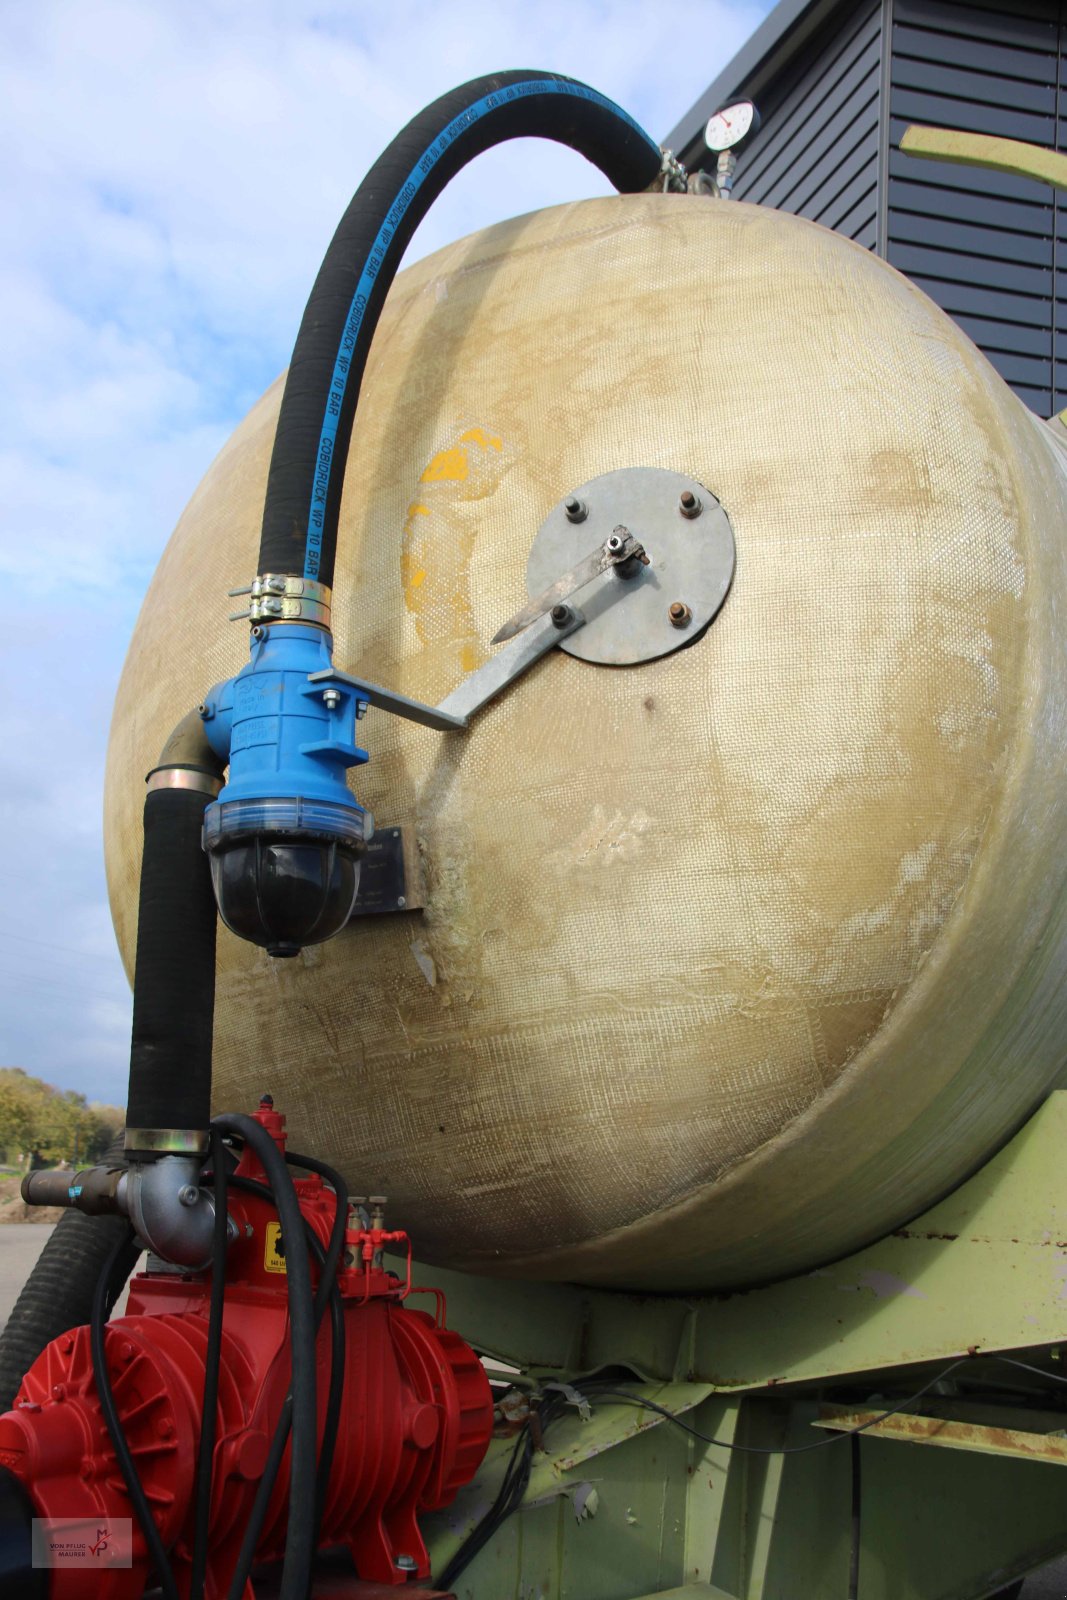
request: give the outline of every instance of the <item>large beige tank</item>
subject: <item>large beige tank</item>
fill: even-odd
[[[373,756],[353,784],[380,822],[412,827],[426,868],[426,910],[367,919],[287,963],[220,932],[215,1103],[244,1108],[269,1089],[289,1115],[295,1143],[340,1165],[355,1190],[386,1193],[423,1258],[490,1273],[674,1289],[748,1283],[812,1267],[900,1224],[977,1167],[1040,1101],[1062,1065],[1065,1012],[1067,485],[1060,448],[950,320],[882,261],[814,224],[741,204],[649,195],[560,206],[463,239],[401,275],[377,336],[348,467],[335,599],[337,665],[432,702],[488,657],[492,633],[525,599],[526,556],[540,522],[570,489],[606,471],[645,464],[693,474],[722,500],[737,536],[737,578],[720,616],[694,647],[641,666],[610,669],[553,652],[462,734],[441,735],[371,710],[361,729]],[[147,596],[118,696],[108,761],[107,856],[115,924],[128,964],[134,946],[143,779],[173,723],[247,659],[246,627],[226,624],[227,590],[251,578],[280,385],[274,386],[226,444],[180,522]]]

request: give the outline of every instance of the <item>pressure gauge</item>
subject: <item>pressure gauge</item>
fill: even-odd
[[[704,136],[708,148],[713,152],[720,152],[735,148],[750,135],[758,131],[760,124],[759,114],[754,104],[747,100],[732,104],[717,111],[708,121]]]

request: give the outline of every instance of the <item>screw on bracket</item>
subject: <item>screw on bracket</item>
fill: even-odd
[[[569,607],[563,604],[557,604],[552,608],[551,615],[551,620],[556,627],[562,628],[570,621],[572,613]]]

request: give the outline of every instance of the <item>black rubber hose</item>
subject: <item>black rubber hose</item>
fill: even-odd
[[[289,1171],[274,1139],[258,1121],[243,1114],[225,1114],[214,1119],[212,1126],[221,1133],[235,1136],[250,1146],[266,1173],[285,1240],[291,1353],[292,1420],[288,1525],[279,1600],[306,1600],[316,1546],[315,1529],[317,1434],[316,1363],[316,1330],[308,1253],[294,1246],[305,1235],[304,1221]]]
[[[316,1525],[320,1524],[328,1491],[345,1377],[346,1341],[345,1322],[339,1294],[331,1293],[331,1368],[324,1428],[318,1459]],[[333,1290],[347,1231],[347,1201],[346,1186],[340,1174],[325,1162],[287,1150],[285,1158],[288,1164],[314,1172],[331,1185],[336,1198],[336,1208],[316,1301],[317,1324],[321,1317],[320,1299],[323,1289],[329,1292]]]
[[[256,1553],[278,1472],[290,1434],[292,1409],[291,1390],[283,1402],[271,1441],[267,1459],[245,1527],[239,1552],[228,1590],[228,1600],[241,1600]],[[344,1383],[344,1308],[330,1265],[330,1254],[324,1251],[310,1224],[304,1223],[308,1246],[321,1271],[315,1299],[315,1323],[317,1332],[329,1298],[332,1336],[330,1383],[324,1425],[324,1445],[331,1431],[336,1435]],[[227,1180],[232,1188],[259,1195],[274,1204],[272,1190],[257,1181],[231,1174]],[[317,1548],[319,1518],[324,1500],[326,1483],[323,1478],[323,1464],[320,1456],[316,1497],[315,1543]]]
[[[211,1135],[213,1175],[214,1222],[212,1246],[212,1268],[208,1332],[203,1382],[200,1435],[197,1449],[195,1510],[188,1600],[202,1600],[208,1560],[214,1453],[216,1440],[228,1239],[227,1176],[221,1135],[213,1128]]]
[[[0,1337],[0,1413],[12,1407],[23,1377],[46,1346],[69,1329],[89,1323],[97,1279],[115,1244],[129,1236],[125,1219],[117,1216],[89,1216],[75,1210],[66,1210],[48,1239],[23,1288]],[[121,1261],[124,1270],[107,1307],[108,1315],[137,1260],[141,1247],[131,1242]],[[102,1158],[105,1166],[125,1164],[121,1134]]]
[[[125,1435],[112,1390],[106,1357],[107,1302],[115,1296],[114,1284],[119,1280],[125,1239],[118,1239],[99,1275],[90,1316],[90,1340],[94,1378],[102,1413],[131,1502],[146,1542],[152,1566],[165,1600],[180,1600],[172,1568]],[[133,1240],[133,1229],[127,1224],[127,1238]]]
[[[149,791],[144,808],[144,852],[141,871],[127,1124],[129,1150],[137,1150],[137,1129],[208,1130],[210,1110],[217,912],[208,859],[201,846],[202,815],[212,796],[197,789],[161,787]]]
[[[343,476],[357,400],[375,328],[390,285],[412,234],[449,180],[478,153],[516,137],[539,136],[567,145],[593,162],[622,193],[646,190],[661,170],[662,150],[620,107],[582,83],[550,72],[523,70],[484,76],[449,92],[419,113],[382,153],[355,194],[326,253],[303,315],[285,385],[269,472],[258,572],[300,576],[332,585]]]
[[[18,1477],[6,1468],[0,1468],[0,1592],[6,1600],[48,1600],[49,1574],[46,1567],[33,1565],[32,1522],[37,1511],[27,1490]]]

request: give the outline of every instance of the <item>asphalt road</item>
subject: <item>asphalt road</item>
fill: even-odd
[[[44,1224],[19,1223],[0,1226],[0,1330],[5,1324],[22,1286],[53,1228]],[[1027,1579],[1019,1600],[1067,1600],[1067,1559]],[[125,1299],[124,1295],[115,1310],[120,1314]]]

